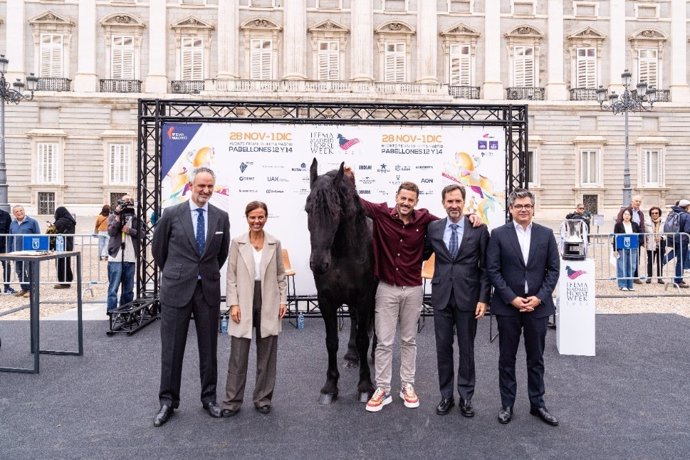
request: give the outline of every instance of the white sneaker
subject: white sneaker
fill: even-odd
[[[407,383],[402,386],[400,393],[400,398],[403,399],[405,407],[410,408],[415,408],[419,407],[419,400],[417,395],[412,384]]]
[[[390,394],[385,391],[382,387],[377,387],[374,393],[367,403],[366,407],[366,411],[373,412],[377,412],[381,410],[384,406],[389,404],[392,402],[392,398]]]

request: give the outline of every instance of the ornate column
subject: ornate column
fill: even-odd
[[[238,65],[239,59],[239,0],[224,0],[219,2],[218,13],[217,39],[219,44],[218,49],[218,79],[239,79],[239,73]]]
[[[422,7],[420,2],[418,2],[416,39],[417,51],[417,65],[415,66],[418,72],[416,76],[412,76],[415,81],[419,83],[427,83],[434,84],[438,83],[437,67],[438,23],[436,7]]]
[[[351,45],[350,49],[351,67],[351,79],[355,81],[374,81],[373,71],[374,67],[374,42],[373,11],[373,0],[358,0],[351,3]]]
[[[74,80],[74,92],[96,92],[98,89],[98,78],[96,72],[96,29],[97,25],[96,16],[96,8],[95,1],[82,1],[78,3],[78,61],[77,70]]]
[[[688,36],[686,26],[687,21],[686,4],[686,0],[671,0],[671,37],[670,41],[671,49],[671,80],[669,88],[671,92],[671,101],[676,102],[690,102],[690,91],[687,78],[687,57],[686,53],[688,41]]]
[[[145,79],[145,92],[150,93],[168,93],[168,80],[166,68],[167,40],[167,30],[166,25],[167,19],[166,0],[149,0],[149,51],[148,74]]]
[[[306,66],[305,62],[306,54],[306,34],[307,30],[306,23],[306,0],[291,0],[284,3],[284,51],[283,55],[284,61],[284,70],[282,78],[286,80],[302,80],[306,79]]]
[[[564,101],[568,99],[568,94],[564,80],[564,52],[563,17],[563,0],[548,0],[548,24],[547,41],[548,51],[547,55],[548,63],[547,67],[548,71],[548,80],[546,86],[546,98],[549,100],[557,100]]]
[[[496,1],[486,1],[485,6],[484,39],[484,81],[482,98],[486,100],[496,100],[505,99],[504,90],[504,86],[501,77],[501,53],[503,49],[500,31],[501,29],[500,2]]]

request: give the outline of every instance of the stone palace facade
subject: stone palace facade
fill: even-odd
[[[683,0],[186,0],[4,0],[0,2],[0,51],[9,60],[8,83],[32,73],[40,79],[34,100],[6,106],[6,153],[10,203],[23,203],[31,214],[49,214],[62,203],[79,215],[92,215],[122,194],[136,192],[137,102],[138,98],[178,98],[222,100],[284,100],[370,102],[529,104],[530,187],[538,194],[537,218],[561,218],[582,200],[592,212],[611,216],[621,206],[625,139],[623,115],[601,109],[595,95],[598,87],[622,93],[621,74],[628,68],[634,85],[641,81],[657,90],[653,110],[629,113],[629,163],[633,194],[643,194],[645,206],[665,205],[690,196],[690,97],[688,57],[690,2]]]

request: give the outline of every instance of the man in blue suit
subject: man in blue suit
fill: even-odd
[[[491,312],[497,316],[499,335],[499,382],[502,404],[498,417],[500,423],[507,424],[511,421],[516,393],[515,360],[521,332],[524,336],[528,378],[528,393],[530,401],[530,413],[540,418],[549,425],[558,426],[557,418],[549,413],[544,404],[544,364],[543,355],[548,318],[555,310],[551,295],[557,284],[560,264],[556,241],[551,230],[533,222],[535,198],[527,189],[516,189],[509,195],[508,204],[513,221],[493,230],[487,250],[487,272],[495,290],[491,302]]]
[[[453,356],[454,328],[458,341],[458,363],[457,386],[460,398],[459,403],[461,414],[466,417],[475,416],[471,401],[475,385],[474,340],[476,333],[477,320],[484,316],[490,298],[490,284],[485,268],[485,260],[489,234],[486,226],[473,227],[468,217],[464,216],[465,188],[454,183],[442,189],[442,201],[448,217],[431,223],[427,227],[425,259],[434,251],[435,261],[431,299],[434,310],[434,320],[439,386],[442,398],[436,409],[437,415],[446,415],[454,405],[454,361]]]

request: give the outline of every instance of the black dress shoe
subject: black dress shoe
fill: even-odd
[[[507,424],[511,421],[513,413],[513,410],[511,406],[506,407],[504,406],[499,410],[498,415],[498,419],[501,424]]]
[[[255,406],[256,410],[262,414],[264,414],[265,415],[270,413],[271,411],[271,406],[269,405],[265,405],[261,406]]]
[[[174,409],[170,406],[165,404],[161,406],[160,410],[154,419],[153,423],[155,427],[159,427],[166,423],[174,414]]]
[[[215,418],[219,418],[222,416],[222,412],[220,408],[216,402],[212,400],[212,402],[207,403],[204,405],[204,409],[206,409],[211,417]]]
[[[455,404],[453,398],[443,398],[439,403],[436,408],[436,413],[439,415],[444,415],[448,414],[451,409]]]
[[[227,418],[235,416],[239,411],[239,409],[223,409],[221,415],[223,416],[221,417]]]
[[[554,416],[549,413],[545,407],[539,408],[532,408],[529,413],[538,417],[543,421],[548,424],[552,426],[558,426],[559,424],[558,420]]]
[[[462,415],[469,418],[474,416],[475,414],[471,402],[471,400],[466,400],[462,398],[460,398],[460,402],[459,407]]]

